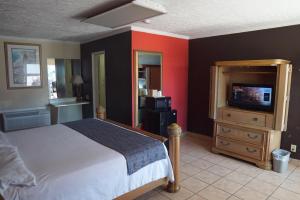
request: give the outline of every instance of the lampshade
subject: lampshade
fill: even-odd
[[[80,85],[84,83],[82,77],[79,75],[74,75],[72,81],[73,84],[76,85]]]

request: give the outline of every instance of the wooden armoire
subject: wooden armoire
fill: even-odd
[[[271,59],[267,60],[253,60],[231,61],[218,61],[211,69],[210,102],[209,115],[214,121],[214,136],[212,152],[224,154],[248,161],[254,163],[259,167],[265,169],[272,169],[271,159],[272,160],[271,152],[275,149],[280,147],[281,137],[282,131],[285,131],[287,127],[288,114],[290,91],[292,68],[290,61],[278,59]],[[233,84],[237,84],[261,85],[271,85],[273,94],[272,101],[273,105],[271,110],[265,111],[245,108],[238,106],[233,106],[229,103],[232,97]]]

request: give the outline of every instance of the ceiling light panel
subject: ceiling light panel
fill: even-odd
[[[150,0],[136,0],[132,2],[119,7],[100,14],[86,19],[84,22],[111,28],[115,28],[119,27],[139,21],[140,21],[156,16],[164,14],[167,12],[165,8],[160,4],[154,2]]]

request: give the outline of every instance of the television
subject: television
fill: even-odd
[[[274,89],[272,85],[255,84],[251,84],[233,83],[232,86],[231,90],[232,88],[231,96],[229,100],[229,106],[240,107],[238,108],[264,111],[273,111],[274,99]]]

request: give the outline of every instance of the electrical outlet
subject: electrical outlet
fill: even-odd
[[[292,143],[291,148],[291,152],[294,152],[295,154],[297,147],[297,145],[293,145]]]

